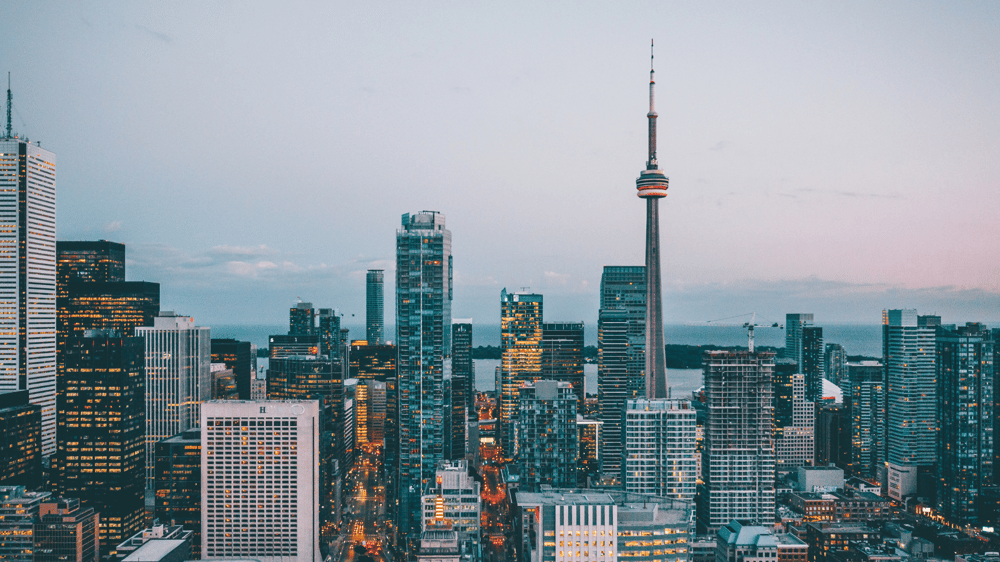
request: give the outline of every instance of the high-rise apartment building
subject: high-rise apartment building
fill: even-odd
[[[772,429],[773,387],[774,358],[771,352],[746,352],[708,351],[704,357],[704,378],[707,412],[703,450],[702,473],[703,487],[699,488],[697,509],[699,534],[714,532],[734,519],[748,520],[764,526],[773,525],[775,514],[775,448]]]
[[[842,345],[835,343],[827,343],[825,346],[825,367],[824,372],[827,379],[840,386],[842,381],[846,378],[845,365],[847,362],[847,355],[845,350]]]
[[[401,228],[397,231],[396,262],[396,344],[398,348],[398,452],[396,524],[401,546],[412,552],[412,544],[406,544],[407,539],[418,540],[420,531],[420,498],[434,478],[437,465],[443,458],[444,397],[443,392],[444,358],[451,354],[451,317],[453,260],[451,250],[451,232],[445,228],[445,216],[439,212],[425,211],[420,213],[402,215]]]
[[[825,359],[824,354],[823,331],[822,327],[812,326],[804,326],[802,330],[802,345],[800,371],[804,376],[806,385],[805,400],[815,403],[822,400],[822,382],[825,377]]]
[[[583,488],[590,487],[588,482],[592,479],[596,481],[601,478],[600,457],[603,421],[584,418],[578,411],[577,424],[579,447],[577,470],[578,475],[577,486]]]
[[[519,389],[524,382],[532,382],[541,378],[543,295],[531,293],[508,293],[504,288],[500,294],[501,318],[501,345],[500,384],[497,388],[499,399],[498,435],[504,455],[508,458],[514,458],[517,452],[518,435],[517,437],[518,395]]]
[[[938,327],[936,335],[937,395],[940,420],[937,453],[939,468],[937,494],[938,510],[949,523],[961,526],[969,525],[978,526],[985,524],[980,509],[980,498],[985,488],[994,486],[994,430],[995,402],[993,350],[995,344],[988,329],[980,323],[968,323],[964,326]]]
[[[58,298],[68,296],[70,284],[85,283],[97,282],[108,283],[125,281],[125,248],[124,244],[102,240],[97,241],[56,241]]]
[[[582,412],[585,406],[584,345],[584,322],[547,322],[542,324],[542,340],[541,375],[544,380],[551,380],[564,381],[571,384],[578,399],[578,412]]]
[[[931,473],[936,462],[937,430],[936,378],[934,328],[922,324],[915,309],[883,310],[883,349],[887,399],[886,404],[887,413],[886,448],[888,493],[890,498],[899,501],[908,495],[917,493],[921,473]]]
[[[304,302],[298,302],[295,306],[290,308],[289,317],[289,335],[316,335],[315,312],[312,303]]]
[[[319,337],[320,354],[325,355],[335,360],[341,360],[344,352],[343,349],[346,344],[346,334],[347,330],[341,328],[341,316],[335,309],[325,308],[320,308],[317,313],[317,329],[316,333]]]
[[[26,491],[24,486],[1,486],[0,491],[0,534],[3,538],[0,542],[0,560],[7,562],[34,562],[34,530],[41,503],[50,499],[52,493]]]
[[[191,531],[191,553],[194,559],[200,558],[201,554],[201,427],[188,430],[156,444],[155,467],[155,518],[167,525],[180,525]]]
[[[885,374],[884,367],[879,361],[863,361],[855,363],[847,363],[845,380],[848,391],[844,393],[844,402],[851,425],[851,449],[849,470],[851,475],[870,481],[878,479],[878,468],[885,463]]]
[[[146,442],[145,451],[146,489],[152,491],[154,484],[155,449],[156,443],[198,425],[201,403],[211,398],[210,347],[210,328],[196,326],[193,318],[175,315],[172,311],[165,311],[156,316],[153,327],[137,327],[134,335],[145,338],[145,372]]]
[[[369,269],[366,276],[366,339],[370,345],[381,345],[385,343],[384,332],[384,269]]]
[[[786,334],[784,357],[793,360],[798,364],[800,372],[803,366],[802,361],[803,327],[814,325],[814,314],[810,313],[787,313],[785,326]]]
[[[470,321],[452,323],[451,393],[452,443],[451,459],[464,459],[469,452],[469,423],[476,420],[475,403],[475,368],[472,356],[472,325]]]
[[[600,291],[601,295],[598,325],[598,391],[599,415],[603,425],[602,471],[606,475],[617,479],[620,475],[622,449],[621,422],[627,400],[646,397],[645,351],[646,331],[646,271],[644,266],[604,266]]]
[[[315,401],[273,401],[212,401],[204,404],[201,411],[201,448],[202,558],[254,559],[263,562],[320,562],[319,483],[319,403]]]
[[[144,341],[137,337],[119,337],[106,333],[92,331],[84,338],[71,337],[65,343],[62,357],[63,369],[59,382],[57,451],[52,458],[52,490],[62,496],[79,498],[84,505],[94,508],[100,515],[100,530],[101,551],[105,554],[143,527],[146,465],[145,444],[146,410]]]
[[[233,371],[238,398],[242,400],[249,400],[251,392],[251,381],[255,376],[253,365],[250,342],[238,341],[234,339],[220,339],[212,338],[211,343],[211,363],[221,363]]]
[[[780,472],[789,472],[800,466],[808,466],[813,464],[814,448],[815,403],[806,399],[806,376],[797,372],[797,366],[792,360],[781,359],[775,362],[774,373],[774,421],[776,470]]]
[[[519,389],[519,409],[518,422],[520,483],[521,488],[530,491],[538,491],[542,483],[557,487],[574,487],[577,481],[578,432],[577,427],[577,398],[570,383],[559,381],[539,380],[535,382],[525,382]]]
[[[841,403],[832,403],[825,401],[819,405],[816,411],[815,430],[815,463],[816,468],[833,465],[843,470],[848,469],[850,465],[851,447],[851,423],[845,406]]]
[[[622,471],[622,483],[626,492],[691,501],[695,500],[697,475],[696,442],[696,413],[689,400],[657,399],[653,400],[641,398],[627,400],[623,424],[624,433]]]
[[[47,499],[39,504],[39,517],[34,526],[34,562],[98,562],[100,558],[99,543],[99,526],[100,516],[93,507],[82,506],[79,499],[56,497]]]
[[[23,486],[29,489],[39,489],[42,483],[41,416],[41,406],[29,403],[29,394],[27,390],[0,393],[0,486]]]
[[[48,457],[55,452],[56,420],[56,159],[54,154],[27,140],[13,137],[10,127],[0,141],[0,251],[0,275],[5,280],[0,286],[0,392],[28,390],[31,404],[40,405],[42,412],[42,455]]]

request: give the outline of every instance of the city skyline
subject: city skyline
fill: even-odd
[[[188,312],[204,323],[246,323],[262,316],[244,303],[260,303],[276,325],[296,295],[331,304],[362,318],[367,268],[385,268],[392,287],[392,242],[390,233],[401,212],[432,208],[450,216],[451,230],[465,234],[455,266],[455,316],[493,319],[499,287],[525,287],[548,296],[553,319],[595,321],[602,265],[642,265],[642,216],[629,191],[644,139],[646,41],[655,36],[660,48],[660,161],[675,183],[661,216],[664,320],[678,324],[754,310],[774,319],[788,310],[809,309],[828,322],[878,323],[883,308],[914,307],[958,321],[1000,319],[1000,282],[982,252],[995,251],[997,203],[989,188],[1000,174],[994,161],[997,71],[990,63],[1000,11],[988,4],[895,6],[783,6],[757,7],[631,6],[612,12],[539,8],[532,19],[493,9],[309,7],[284,13],[119,5],[108,8],[3,5],[3,20],[20,23],[0,40],[0,58],[12,73],[16,130],[60,154],[60,192],[59,240],[111,239],[128,245],[130,280],[155,280],[170,288],[163,306]],[[371,192],[370,170],[387,168],[408,178]],[[302,50],[316,55],[309,65],[284,63]],[[287,39],[262,29],[303,27]],[[289,230],[262,226],[291,223],[316,226]],[[948,242],[962,238],[980,241],[965,247]],[[22,55],[23,43],[46,45]],[[98,149],[91,140],[95,133],[108,141]],[[376,21],[386,33],[366,33]]]

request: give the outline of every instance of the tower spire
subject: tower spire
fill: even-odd
[[[653,52],[654,44],[651,38],[651,63],[649,93],[649,111],[647,115],[649,121],[648,128],[648,152],[647,169],[652,170],[657,169],[656,148],[656,122],[657,114],[655,110],[655,85],[654,54]]]
[[[8,72],[7,106],[5,138],[9,139],[13,138],[12,129],[12,94],[10,82],[10,72]]]

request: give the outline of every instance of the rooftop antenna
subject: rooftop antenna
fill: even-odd
[[[12,94],[11,87],[10,72],[8,72],[7,106],[5,139],[9,139],[13,138],[12,129]]]
[[[651,64],[649,94],[649,112],[647,116],[649,119],[649,139],[647,169],[657,169],[656,148],[656,119],[657,115],[655,109],[655,88],[654,55],[654,40],[651,38]]]

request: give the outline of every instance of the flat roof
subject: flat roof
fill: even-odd
[[[160,560],[188,541],[177,539],[150,539],[141,546],[126,557],[122,562],[154,562]]]
[[[602,492],[589,492],[585,493],[573,491],[544,491],[540,492],[517,492],[517,501],[518,505],[610,505],[616,503],[608,493]]]

